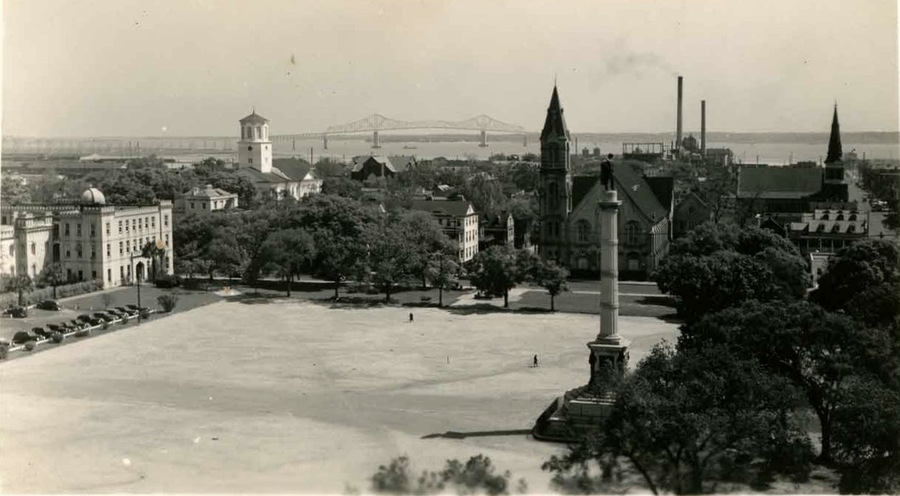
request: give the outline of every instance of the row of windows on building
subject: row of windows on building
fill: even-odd
[[[118,233],[123,235],[123,232],[140,231],[147,229],[156,229],[156,216],[145,216],[136,218],[121,220],[118,221]],[[70,227],[74,224],[75,228],[76,237],[82,236],[82,223],[75,223],[66,222],[64,225],[64,236],[70,236],[72,231]],[[95,223],[90,223],[90,237],[96,237],[96,227]],[[105,227],[106,237],[111,236],[111,222],[106,222]],[[168,227],[169,223],[168,215],[164,215],[163,220],[164,227]]]
[[[155,243],[157,239],[155,235],[151,237],[146,237],[142,240],[138,237],[133,244],[131,240],[119,241],[118,251],[117,255],[130,254],[133,252],[139,252],[149,243]],[[74,244],[75,258],[83,258],[83,248],[81,244]],[[106,258],[111,258],[111,243],[106,243]],[[66,258],[72,258],[72,250],[71,246],[66,246]],[[91,259],[96,259],[96,249],[92,244],[91,249]],[[169,244],[169,236],[167,233],[164,238],[167,247]],[[10,253],[12,256],[12,248]]]
[[[36,243],[31,241],[30,246],[30,251],[32,255],[36,255]],[[9,255],[14,257],[15,253],[15,246],[14,244],[10,244],[9,249]],[[46,242],[45,243],[45,250],[49,245],[49,241],[48,241]]]
[[[641,230],[640,224],[636,221],[630,221],[626,223],[623,235],[623,243],[633,245],[642,243],[645,239]],[[597,241],[592,236],[590,223],[583,218],[575,223],[575,240],[578,242],[588,242]],[[560,223],[555,221],[551,221],[546,224],[548,237],[557,239],[560,235]]]
[[[242,139],[261,139],[266,140],[268,137],[268,126],[242,126]]]
[[[446,218],[437,217],[438,224],[442,226],[453,227],[460,227],[463,223],[460,219]],[[469,216],[464,218],[464,224],[466,226],[470,226],[474,224],[477,220],[477,216]]]

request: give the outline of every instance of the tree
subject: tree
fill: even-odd
[[[359,199],[362,194],[362,187],[360,183],[347,177],[341,176],[326,176],[323,180],[321,190],[322,194],[334,195],[349,198]]]
[[[764,482],[775,472],[787,472],[801,480],[808,475],[811,450],[807,435],[796,423],[791,412],[796,403],[790,382],[769,373],[754,359],[728,353],[724,348],[709,348],[676,352],[669,346],[657,345],[620,386],[610,415],[579,445],[574,446],[562,457],[553,456],[542,468],[555,472],[554,484],[564,485],[574,477],[580,486],[592,492],[609,492],[613,470],[620,462],[640,475],[653,493],[697,494],[715,490],[715,483],[722,481]],[[587,468],[593,462],[605,468],[605,477],[591,477]]]
[[[569,272],[566,268],[556,264],[554,261],[537,258],[533,274],[534,281],[540,286],[547,290],[550,297],[550,305],[551,311],[555,311],[555,297],[564,291],[568,290],[566,282]]]
[[[367,249],[365,245],[365,238],[368,227],[382,222],[382,214],[376,209],[367,207],[355,200],[325,195],[315,195],[305,199],[296,218],[298,225],[304,227],[312,234],[316,248],[316,259],[313,265],[315,274],[335,283],[335,300],[339,295],[339,287],[341,282],[350,276],[359,274],[366,261]]]
[[[480,454],[472,457],[464,464],[455,459],[447,460],[444,469],[439,472],[425,470],[417,479],[411,472],[409,459],[406,455],[394,459],[387,465],[381,465],[378,470],[371,478],[373,492],[378,493],[401,494],[445,494],[449,491],[454,491],[458,494],[479,494],[498,495],[509,494],[510,472],[497,473],[496,468],[488,457]],[[527,489],[527,484],[520,478],[517,491],[524,493]]]
[[[211,262],[209,272],[210,282],[213,278],[214,272],[218,272],[224,275],[229,279],[242,273],[244,267],[244,263],[247,261],[246,252],[236,239],[236,235],[232,232],[225,230],[218,230],[215,237],[206,248],[205,258]]]
[[[426,276],[439,290],[439,307],[443,307],[443,291],[459,274],[460,267],[454,255],[443,252],[436,252],[429,260],[426,266]]]
[[[811,300],[832,311],[842,310],[852,315],[858,316],[871,325],[893,321],[897,309],[899,296],[896,290],[900,285],[900,247],[889,241],[870,239],[856,242],[839,250],[828,262],[826,270],[818,279],[818,287],[810,295]]]
[[[67,282],[67,275],[61,263],[57,262],[45,266],[38,276],[38,280],[45,285],[50,285],[53,289],[53,298],[57,300],[57,287]]]
[[[385,302],[390,302],[390,297],[394,288],[399,285],[409,282],[413,278],[417,258],[415,242],[407,236],[407,232],[397,219],[392,219],[384,225],[372,225],[368,231],[366,266],[377,289],[385,293]]]
[[[472,283],[478,290],[488,294],[504,296],[504,308],[508,308],[508,292],[527,277],[528,268],[521,265],[518,251],[506,246],[493,246],[476,254],[474,258],[467,263],[466,268]]]
[[[31,201],[31,196],[30,189],[27,187],[25,179],[17,175],[4,174],[0,183],[0,196],[7,202],[11,204],[28,203]]]
[[[177,304],[178,300],[178,295],[169,294],[158,295],[157,300],[158,304],[162,307],[163,311],[167,313],[173,310]]]
[[[688,322],[695,322],[706,314],[737,305],[749,300],[769,301],[774,300],[792,301],[803,297],[809,280],[804,259],[793,244],[771,232],[756,228],[739,228],[733,225],[706,223],[694,229],[674,243],[653,276],[661,291],[674,295],[677,311]]]
[[[345,168],[344,164],[329,157],[324,157],[316,163],[314,167],[318,174],[323,179],[331,177],[341,176],[345,175]],[[324,189],[324,182],[323,187]]]
[[[287,296],[291,297],[291,286],[295,276],[299,275],[303,271],[309,269],[310,263],[315,257],[315,247],[312,236],[303,229],[290,229],[281,231],[274,231],[268,236],[263,245],[261,258],[270,265],[276,268],[279,275],[287,281]]]
[[[151,267],[150,272],[150,282],[155,281],[158,276],[166,272],[165,263],[166,250],[163,244],[160,242],[148,241],[141,249],[142,257],[149,258]]]
[[[821,447],[820,460],[825,463],[833,462],[832,437],[835,413],[845,400],[846,392],[864,366],[865,350],[875,337],[847,316],[828,312],[820,307],[805,301],[763,303],[751,301],[740,306],[709,315],[696,324],[683,326],[679,343],[679,349],[698,349],[720,344],[728,346],[737,356],[749,355],[756,358],[773,372],[791,381],[805,393],[807,401],[818,417],[821,428]]]
[[[702,182],[698,182],[696,192],[699,198],[709,206],[712,212],[714,223],[719,223],[723,217],[731,203],[731,196],[736,190],[736,178],[727,167],[715,165],[707,165],[706,170],[706,180]]]
[[[18,305],[23,306],[23,294],[33,291],[34,286],[31,277],[26,274],[20,274],[11,277],[7,281],[5,290],[9,292],[14,292],[18,294]]]

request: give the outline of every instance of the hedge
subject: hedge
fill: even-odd
[[[64,298],[92,292],[102,289],[103,283],[99,280],[89,281],[57,286],[57,298]],[[28,305],[37,303],[41,301],[53,299],[53,287],[47,287],[27,293],[23,293],[23,304]],[[6,308],[18,306],[18,293],[4,293],[0,295],[0,308]]]

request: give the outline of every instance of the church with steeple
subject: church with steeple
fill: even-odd
[[[543,258],[556,261],[577,275],[596,276],[600,270],[599,244],[601,236],[598,203],[604,199],[605,189],[599,175],[574,175],[571,164],[572,139],[567,126],[558,88],[554,86],[540,138],[541,146],[541,158],[539,174],[539,225],[538,249]],[[622,204],[618,216],[618,267],[622,278],[644,279],[654,270],[668,251],[673,200],[674,180],[670,177],[644,177],[638,162],[625,160],[613,160],[612,179]]]

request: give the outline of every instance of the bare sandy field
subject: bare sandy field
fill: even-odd
[[[264,304],[222,302],[0,364],[0,492],[58,493],[238,492],[343,493],[349,488],[369,491],[368,477],[395,456],[409,454],[416,469],[439,469],[447,458],[465,459],[480,452],[490,456],[498,467],[527,480],[531,492],[548,493],[549,475],[540,470],[541,463],[562,447],[533,440],[526,434],[422,439],[425,435],[455,431],[465,433],[530,429],[535,419],[556,396],[587,381],[587,346],[599,330],[597,317],[575,314],[463,314],[434,309],[415,309],[415,323],[408,323],[408,308],[341,309],[284,299]],[[621,317],[620,333],[632,340],[632,366],[655,342],[676,337],[676,326],[653,318]],[[530,368],[532,355],[539,354],[541,368]]]

